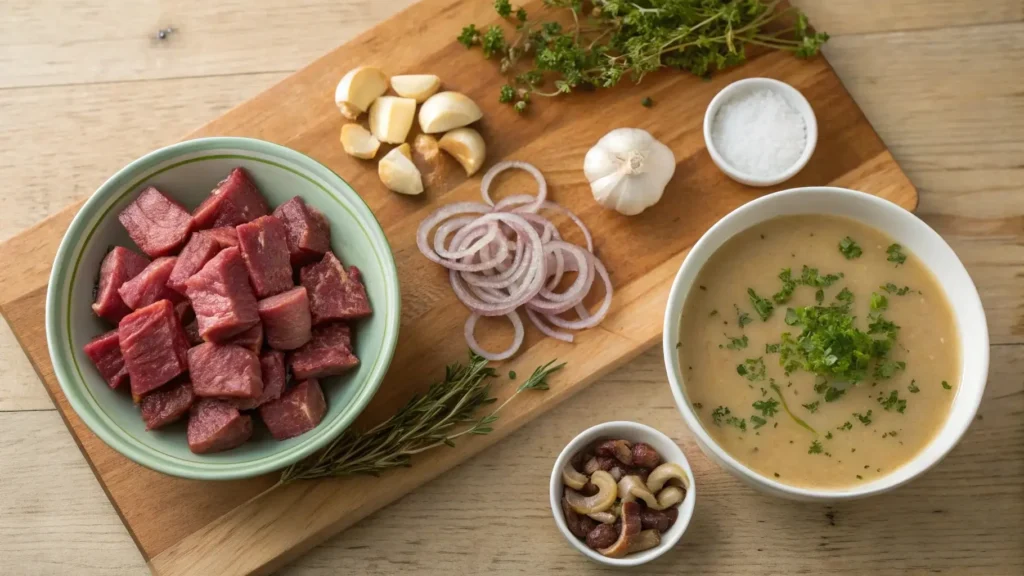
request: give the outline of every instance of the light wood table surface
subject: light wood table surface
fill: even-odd
[[[977,282],[987,311],[993,347],[991,377],[980,415],[958,448],[941,464],[909,487],[868,501],[834,506],[792,504],[757,495],[717,469],[695,449],[671,399],[659,351],[654,349],[479,456],[322,545],[283,571],[288,574],[523,574],[603,572],[567,547],[554,527],[547,504],[547,479],[554,456],[580,430],[606,419],[633,419],[655,426],[683,443],[695,468],[700,496],[692,529],[715,533],[698,545],[686,542],[642,573],[793,574],[925,573],[1024,574],[1024,77],[1024,0],[801,0],[815,25],[834,34],[825,54],[922,195],[918,213],[951,243]],[[0,15],[0,242],[97,187],[107,176],[140,154],[166,144],[274,84],[284,76],[408,4],[408,0],[225,0],[221,1],[5,0]],[[0,326],[0,574],[141,574],[145,566],[5,323]],[[163,41],[157,33],[172,28]]]

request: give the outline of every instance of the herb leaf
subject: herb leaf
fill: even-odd
[[[770,417],[774,416],[779,411],[779,401],[773,398],[768,398],[770,399],[755,401],[752,405],[754,409],[760,411],[763,416]]]
[[[875,311],[882,310],[886,310],[888,306],[888,301],[886,296],[873,292],[871,296],[870,302],[870,306],[871,310]]]
[[[713,410],[711,416],[712,420],[715,424],[720,426],[722,423],[724,418],[731,413],[728,407],[720,406]]]
[[[737,315],[737,323],[741,329],[745,326],[753,321],[749,314],[741,311],[738,307],[734,305]]]
[[[906,410],[907,401],[898,397],[898,390],[892,390],[888,397],[879,397],[878,401],[886,411],[892,411],[894,410],[902,414]]]
[[[866,426],[872,423],[872,419],[871,418],[872,414],[872,410],[869,409],[866,414],[854,413],[853,412],[853,416],[857,418],[860,422]]]
[[[766,379],[766,369],[762,357],[758,357],[759,358],[746,359],[743,364],[737,365],[737,373],[752,382]]]
[[[809,412],[814,413],[816,412],[819,406],[820,401],[815,401],[810,403],[804,404],[802,404],[803,407],[809,411]]]
[[[755,415],[750,415],[750,422],[752,423],[755,430],[767,424],[767,420],[759,416]]]
[[[797,285],[797,283],[792,277],[792,273],[790,268],[784,268],[777,277],[782,281],[782,286],[781,290],[772,296],[773,301],[778,304],[784,304],[790,300]]]
[[[904,264],[906,260],[906,255],[902,250],[902,245],[895,243],[889,246],[886,250],[887,256],[888,254],[887,260],[894,263],[898,266]]]
[[[842,273],[836,274],[829,274],[821,276],[817,268],[812,268],[805,265],[802,267],[801,278],[799,283],[808,286],[822,288],[828,288],[844,276]]]
[[[808,450],[808,454],[819,454],[823,452],[823,447],[820,441],[814,440]]]
[[[952,386],[945,380],[944,379],[941,383],[943,388],[946,390],[951,390],[952,388]]]
[[[762,321],[767,321],[771,314],[774,307],[771,301],[765,298],[760,297],[752,288],[748,288],[748,294],[751,304],[760,317]]]
[[[894,283],[889,282],[882,286],[880,288],[890,294],[894,294],[900,296],[905,295],[911,291],[910,286],[903,286],[902,288],[898,288]]]
[[[916,384],[916,380],[912,380],[910,384],[908,386],[908,391],[911,393],[918,393],[920,390],[918,386]]]
[[[859,258],[862,254],[862,250],[858,244],[848,235],[839,242],[839,250],[847,260]]]
[[[748,338],[745,334],[739,338],[732,337],[728,337],[730,343],[725,346],[731,350],[739,350],[747,348],[748,344]]]
[[[846,421],[842,426],[837,427],[837,430],[843,431],[847,431],[852,429],[853,427],[851,422],[850,421]]]

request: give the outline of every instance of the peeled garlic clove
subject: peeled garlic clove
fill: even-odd
[[[464,127],[452,130],[444,134],[438,143],[439,147],[454,157],[466,171],[467,176],[471,176],[482,167],[486,153],[486,147],[483,138],[475,129]]]
[[[414,99],[417,103],[421,103],[438,91],[441,82],[439,77],[435,75],[400,75],[391,77],[391,85],[393,90],[400,96]]]
[[[368,109],[372,102],[387,91],[387,78],[377,67],[362,66],[349,71],[341,80],[336,88],[335,101],[341,112],[344,116],[353,120]]]
[[[341,128],[340,141],[346,153],[357,158],[366,159],[371,159],[375,157],[380,145],[380,141],[359,124],[346,124]]]
[[[482,118],[482,112],[475,102],[468,97],[458,92],[446,91],[434,95],[428,98],[422,105],[419,112],[419,121],[422,132],[430,134],[443,132],[465,126]]]
[[[396,192],[409,195],[420,195],[424,190],[420,173],[411,159],[409,144],[403,144],[389,152],[381,159],[378,165],[378,173],[381,180],[387,188]]]
[[[415,111],[416,103],[413,99],[389,96],[381,96],[374,101],[369,110],[369,118],[370,130],[377,139],[383,142],[397,144],[404,142],[412,126]]]

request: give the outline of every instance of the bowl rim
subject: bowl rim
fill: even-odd
[[[673,281],[664,316],[662,350],[670,388],[679,410],[702,450],[724,468],[746,482],[771,494],[798,500],[833,501],[856,499],[887,492],[915,479],[937,464],[958,444],[976,415],[986,386],[989,367],[989,338],[984,310],[976,287],[959,258],[942,237],[913,213],[886,199],[859,191],[829,186],[815,186],[790,189],[768,194],[738,207],[715,223],[691,248]],[[946,252],[954,274],[963,274],[970,289],[965,306],[969,311],[963,315],[954,313],[958,328],[962,330],[963,318],[974,318],[983,329],[980,334],[971,334],[972,347],[960,350],[964,358],[969,350],[977,353],[978,372],[969,383],[961,365],[962,380],[945,423],[949,423],[958,402],[963,395],[967,412],[960,427],[951,431],[942,428],[916,455],[905,463],[862,487],[827,488],[803,488],[780,482],[759,473],[741,463],[725,450],[707,433],[695,411],[684,396],[680,362],[675,347],[679,331],[679,319],[691,286],[684,286],[683,279],[694,267],[693,281],[708,259],[697,260],[721,229],[732,225],[732,221],[753,213],[757,221],[729,235],[723,243],[749,227],[776,217],[766,215],[765,205],[793,197],[811,196],[821,194],[838,194],[857,202],[866,202],[882,210],[895,211],[917,227]],[[919,469],[903,478],[897,478],[899,471],[916,462],[923,462]],[[845,215],[885,233],[890,233],[876,224]],[[940,449],[929,457],[925,451],[941,440]],[[926,266],[943,288],[938,273]],[[968,397],[964,387],[973,385]],[[960,342],[966,341],[961,332]]]
[[[77,212],[60,243],[51,269],[45,307],[46,339],[54,372],[65,398],[86,426],[110,447],[138,464],[168,475],[199,480],[233,480],[253,477],[279,470],[304,458],[322,448],[348,428],[374,397],[387,371],[396,349],[401,315],[401,300],[397,269],[391,249],[379,221],[362,198],[346,180],[322,163],[305,154],[278,144],[253,138],[237,137],[206,137],[186,140],[151,151],[121,168],[96,189]],[[109,415],[95,413],[93,403],[78,394],[88,386],[69,370],[72,361],[60,357],[66,347],[59,340],[65,331],[61,326],[61,301],[77,265],[69,263],[91,221],[113,193],[123,188],[130,193],[159,173],[180,165],[175,163],[154,172],[155,168],[181,157],[205,151],[232,151],[271,158],[256,159],[300,176],[344,204],[375,248],[374,252],[383,270],[387,314],[384,319],[383,343],[374,365],[344,413],[309,437],[289,448],[242,462],[193,462],[154,454],[154,450],[137,440],[130,442],[108,426]],[[274,158],[288,165],[276,163]]]
[[[676,442],[659,430],[638,422],[628,421],[608,421],[590,427],[576,435],[561,451],[553,466],[549,483],[549,502],[555,524],[568,542],[578,551],[592,560],[605,565],[622,567],[641,565],[658,558],[676,545],[688,528],[694,512],[697,495],[696,484],[692,469],[685,454]],[[560,504],[563,485],[561,477],[561,470],[573,455],[587,444],[600,437],[610,435],[611,430],[627,429],[632,436],[656,438],[666,445],[672,447],[669,454],[661,453],[663,460],[679,464],[686,473],[689,485],[683,502],[679,504],[679,516],[657,547],[620,558],[611,558],[603,556],[582,543],[568,530]]]
[[[808,163],[815,150],[818,137],[818,129],[816,117],[813,108],[803,94],[790,84],[774,79],[762,77],[752,77],[735,81],[724,87],[713,97],[706,110],[703,122],[703,134],[706,147],[713,161],[719,169],[732,179],[744,184],[757,187],[773,186],[790,179],[800,172]],[[797,110],[805,120],[806,140],[805,148],[793,166],[775,176],[757,176],[741,171],[728,162],[719,152],[714,143],[712,135],[713,121],[720,108],[742,88],[763,86],[771,90],[782,93],[802,104]]]

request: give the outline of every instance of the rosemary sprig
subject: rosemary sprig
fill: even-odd
[[[484,435],[492,432],[500,410],[525,390],[548,390],[547,377],[565,366],[552,361],[537,368],[506,401],[483,417],[476,416],[477,410],[496,401],[490,394],[491,381],[497,374],[484,358],[471,353],[468,364],[454,363],[447,366],[444,380],[432,384],[424,395],[415,397],[391,418],[367,431],[347,430],[324,451],[285,469],[278,484],[286,484],[296,480],[360,474],[377,475],[392,468],[410,466],[411,456],[445,445],[455,447],[454,440],[466,434]]]
[[[806,15],[794,8],[777,10],[780,0],[544,0],[546,11],[534,19],[521,7],[514,10],[509,0],[493,0],[496,12],[514,26],[514,36],[507,41],[503,27],[493,25],[481,30],[471,23],[463,29],[457,40],[468,48],[479,45],[485,58],[497,57],[509,82],[499,90],[499,101],[512,104],[519,113],[525,110],[532,96],[555,96],[579,89],[611,88],[628,74],[637,83],[648,73],[664,67],[677,68],[701,76],[744,62],[747,44],[792,52],[799,57],[813,56],[828,39],[828,34],[810,31]],[[764,27],[787,15],[795,17],[790,28],[768,31]],[[544,87],[553,79],[553,89]]]

